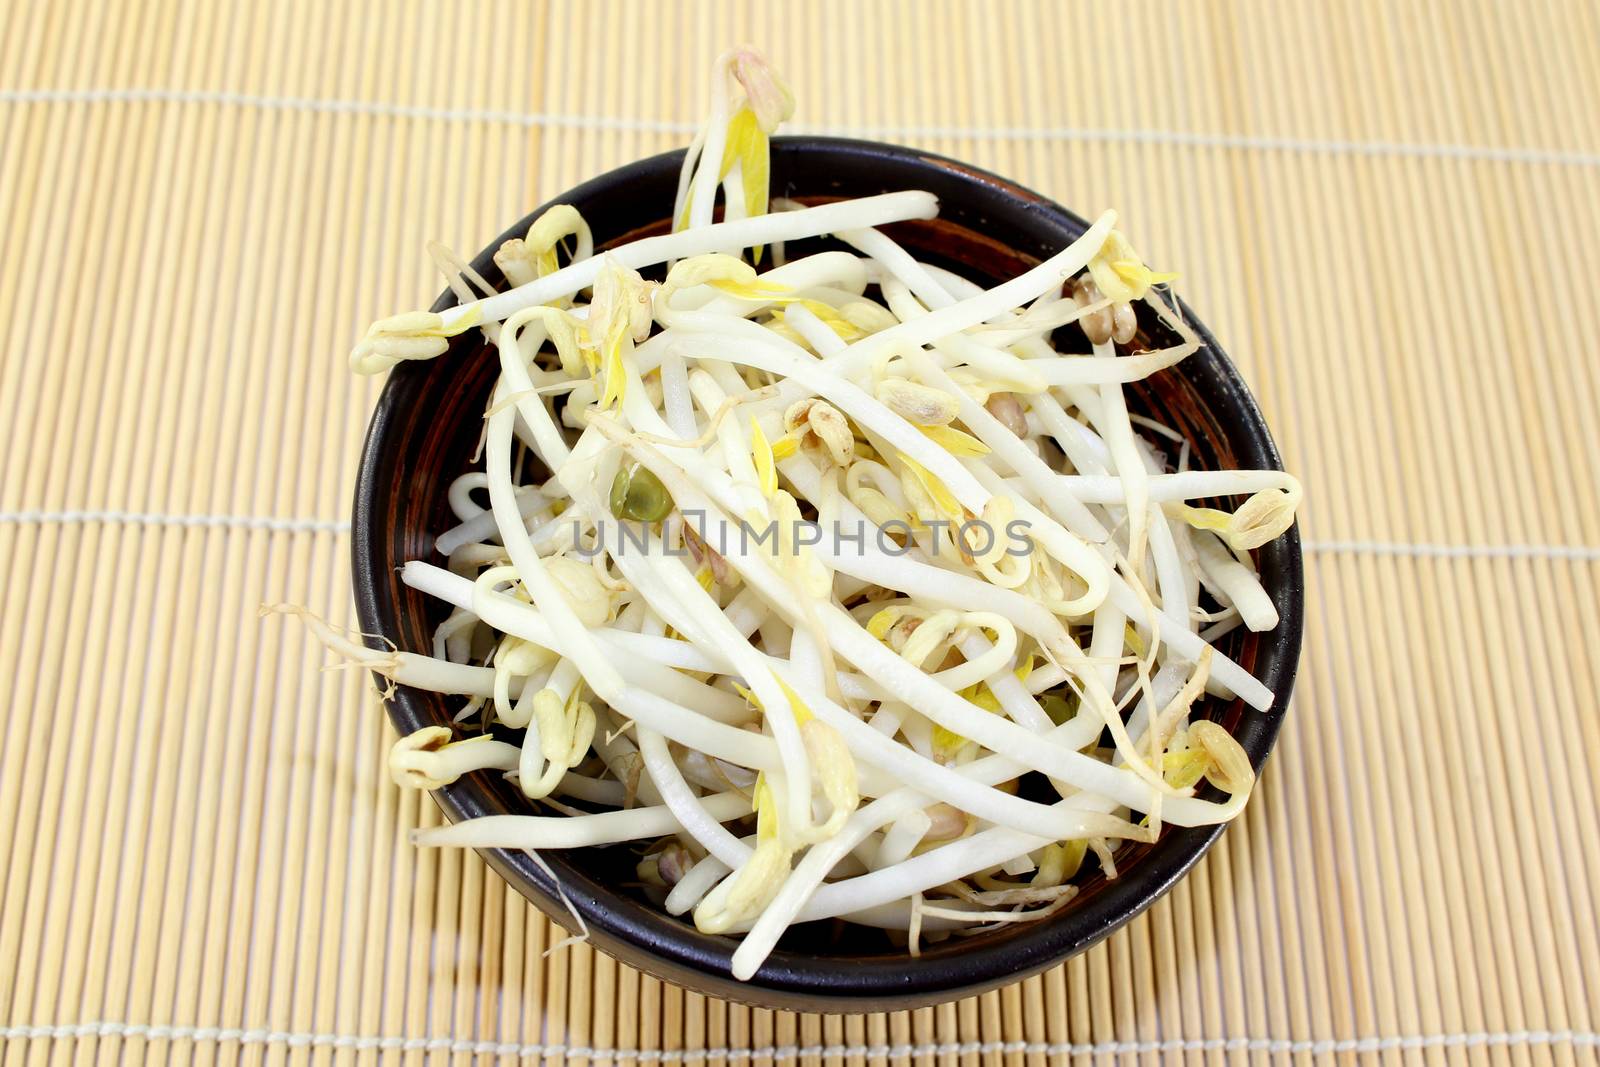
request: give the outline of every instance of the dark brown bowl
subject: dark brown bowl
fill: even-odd
[[[696,990],[773,1008],[841,1012],[919,1007],[981,992],[1041,971],[1090,946],[1150,906],[1205,852],[1223,828],[1168,829],[1154,845],[1129,846],[1118,852],[1119,878],[1089,873],[1072,905],[1044,921],[927,946],[918,959],[894,948],[882,933],[843,923],[815,923],[793,929],[750,982],[734,981],[728,971],[734,940],[699,933],[690,922],[671,917],[631,887],[636,854],[626,846],[547,852],[544,857],[600,949],[643,971]],[[370,423],[354,503],[352,566],[361,628],[409,650],[426,652],[444,609],[401,584],[397,568],[409,559],[433,559],[432,537],[450,523],[444,489],[470,463],[497,363],[473,330],[436,361],[403,364],[391,373]],[[920,255],[985,283],[1003,281],[1063,247],[1087,229],[1084,220],[1025,188],[954,161],[901,147],[840,139],[779,138],[772,145],[774,191],[809,202],[907,189],[929,189],[941,199],[939,219],[890,227],[895,237]],[[1206,346],[1176,367],[1130,389],[1131,404],[1188,435],[1196,468],[1280,468],[1280,459],[1260,412],[1234,367],[1188,308],[1183,309]],[[1277,630],[1262,636],[1235,631],[1222,646],[1274,692],[1277,700],[1269,713],[1248,712],[1239,701],[1207,701],[1203,713],[1229,727],[1259,769],[1276,738],[1292,687],[1301,640],[1304,597],[1299,532],[1293,530],[1257,553],[1261,574],[1282,618]],[[681,151],[630,164],[580,186],[553,202],[574,204],[591,224],[599,248],[666,229]],[[433,794],[451,819],[532,811],[531,805],[497,775],[475,774]],[[484,850],[488,863],[555,920],[572,923],[549,877],[524,851]],[[446,699],[401,687],[387,707],[401,734],[452,719]],[[503,240],[523,233],[542,207],[495,240],[472,264],[490,281],[504,283],[490,256]],[[808,241],[791,256],[824,246]],[[1170,340],[1158,335],[1143,338],[1151,346]],[[456,303],[447,291],[434,308]]]

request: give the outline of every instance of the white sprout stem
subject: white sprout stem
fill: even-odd
[[[561,795],[593,803],[608,805],[617,808],[623,807],[626,800],[626,788],[620,781],[591,778],[569,770],[562,778],[555,791]]]
[[[825,359],[838,355],[844,351],[846,344],[834,331],[806,307],[800,305],[785,310],[785,323],[797,331],[809,345]]]
[[[497,403],[503,395],[516,396],[515,407],[533,436],[535,453],[548,469],[553,470],[566,460],[569,450],[564,438],[545,405],[543,397],[536,392],[523,346],[525,342],[535,352],[546,336],[538,320],[541,316],[564,314],[556,309],[539,306],[524,309],[508,319],[497,340],[497,349],[502,375],[494,394]],[[495,477],[490,474],[491,493]]]
[[[678,672],[682,671],[717,672],[726,666],[720,659],[688,642],[603,626],[590,631],[613,655],[619,669],[628,681],[651,688],[716,720],[734,725],[749,720],[751,714],[741,700]],[[403,566],[400,577],[405,584],[477,615],[474,609],[475,583],[427,563],[413,561]],[[550,625],[532,605],[500,598],[495,601],[497,618],[511,621],[516,636],[546,649],[556,644]],[[483,677],[492,677],[492,669],[450,664],[464,669],[454,673],[465,680],[466,670],[489,672]],[[448,691],[477,694],[468,689]],[[512,696],[521,687],[514,681]]]
[[[1049,359],[1030,360],[1028,366],[1050,387],[1095,386],[1107,389],[1147,378],[1180,362],[1192,353],[1181,346],[1153,352],[1138,353],[1102,360],[1091,357],[1054,355]]]
[[[980,787],[955,772],[905,749],[820,694],[807,693],[808,706],[817,717],[837,730],[856,757],[904,780],[914,780],[931,796],[998,824],[1039,828],[1051,809],[991,788]],[[727,559],[748,583],[760,590],[780,612],[793,611],[784,583],[769,568],[765,560],[743,552],[730,552]],[[698,493],[652,450],[640,447],[641,459],[672,489],[680,504],[700,507],[709,515],[719,515],[715,503]],[[859,629],[843,612],[839,612],[852,630],[910,674],[927,680],[927,676],[905,663]],[[790,687],[803,690],[806,683],[783,660],[772,663]],[[973,707],[930,680],[926,683],[968,709]],[[844,652],[835,638],[835,626],[829,626],[829,637],[837,651]],[[824,624],[837,623],[837,615],[825,611]],[[1011,777],[1017,776],[1030,763],[1026,761]],[[850,633],[842,627],[837,628],[840,634]],[[989,717],[973,709],[976,716]]]
[[[1194,630],[1194,622],[1190,610],[1190,581],[1187,567],[1180,556],[1172,530],[1165,513],[1159,506],[1149,506],[1146,510],[1149,554],[1156,572],[1161,611],[1177,625],[1190,630]],[[1136,447],[1148,471],[1156,466],[1148,447],[1136,438]]]
[[[1109,690],[1115,687],[1118,671],[1117,659],[1124,645],[1127,616],[1116,604],[1106,604],[1096,614],[1092,623],[1088,655],[1095,664],[1103,685]]]
[[[920,565],[907,557],[894,557],[884,553],[870,554],[876,525],[860,516],[869,533],[858,557],[834,551],[827,544],[818,545],[831,566],[844,573],[856,573],[914,596],[959,609],[975,602],[960,599],[982,589],[984,608],[1002,613],[1024,630],[1039,639],[1046,649],[1069,657],[1073,666],[1079,663],[1083,653],[1061,631],[1059,623],[1036,601],[964,576]],[[1213,660],[1211,679],[1259,710],[1272,707],[1272,691],[1236,663],[1218,651]],[[1196,659],[1205,645],[1191,630],[1177,628],[1173,621],[1162,616],[1156,622],[1161,639],[1187,658]],[[1110,600],[1124,614],[1142,618],[1143,610],[1137,594],[1120,574],[1110,573]],[[1108,689],[1097,680],[1094,705],[1111,714]],[[844,515],[852,521],[861,513],[852,510]],[[800,466],[783,468],[804,475]],[[952,592],[959,582],[964,589]]]
[[[290,605],[277,605],[262,611],[297,615],[323,646],[349,661],[365,665],[396,683],[433,692],[482,698],[493,697],[495,672],[492,668],[468,665],[414,653],[373,649],[347,637],[310,612]],[[519,694],[523,683],[515,678],[511,683],[512,695]]]
[[[896,242],[876,229],[865,228],[838,233],[836,238],[855,248],[879,264],[930,308],[946,307],[956,302],[925,265],[917,261]]]
[[[440,535],[435,542],[435,550],[447,557],[463,546],[482,542],[488,537],[497,534],[495,518],[491,509],[480,509],[478,513],[465,519]],[[518,512],[525,521],[549,509],[549,501],[536,489],[529,486],[517,486]]]
[[[802,922],[831,917],[905,898],[1000,864],[1016,856],[1045,846],[1056,839],[1014,830],[993,828],[959,841],[932,849],[900,864],[818,888],[795,914],[792,921]],[[1062,801],[1056,807],[1072,810]],[[1086,824],[1090,821],[1087,815],[1079,814]],[[1092,831],[1078,836],[1091,836]]]
[[[734,974],[748,978],[759,967],[787,926],[794,922],[834,917],[904,898],[1012,860],[1052,842],[1050,837],[996,827],[899,863],[884,863],[876,871],[818,888],[837,856],[843,855],[871,833],[924,806],[927,800],[908,788],[882,798],[858,811],[837,838],[808,852],[748,932],[734,957]],[[1083,820],[1080,837],[1125,832],[1108,814],[1112,801],[1086,794],[1058,803],[1055,808],[1079,813]],[[961,772],[981,781],[1000,780],[1011,771],[1003,757],[988,756],[967,765]],[[1236,814],[1242,807],[1248,794],[1238,794],[1221,806]],[[1056,729],[1058,737],[1072,733],[1071,723]]]
[[[892,312],[903,322],[925,316],[930,310],[950,307],[956,302],[931,274],[884,235],[871,231],[875,237],[867,242],[869,247],[880,247],[890,258],[875,257],[895,276],[881,280],[881,289]],[[1036,367],[1004,350],[980,341],[970,333],[958,332],[936,339],[933,343],[952,358],[982,372],[985,376],[1003,381],[1023,392],[1035,392],[1046,388],[1047,383],[1038,373]]]
[[[1272,707],[1274,700],[1273,691],[1234,661],[1213,649],[1210,680],[1224,691],[1237,696],[1257,710],[1265,711]],[[1154,619],[1160,639],[1174,654],[1195,662],[1209,645],[1201,636],[1186,628],[1179,627],[1165,614],[1157,613]],[[1146,618],[1144,610],[1137,593],[1120,575],[1113,575],[1110,601],[1131,618]]]
[[[488,511],[472,500],[471,494],[474,490],[485,488],[487,484],[487,476],[481,471],[472,471],[455,478],[451,483],[447,491],[447,501],[452,511],[461,522]]]
[[[1075,496],[1085,503],[1121,502],[1126,498],[1119,478],[1105,474],[1110,465],[1109,451],[1094,431],[1068,416],[1055,396],[1046,392],[1029,396],[1029,405],[1047,432],[1058,444],[1079,475],[1061,475],[1064,484],[1072,487]],[[1092,477],[1103,478],[1107,486],[1102,492],[1116,494],[1104,500],[1085,492],[1079,487]],[[1109,483],[1115,483],[1115,490],[1109,488]]]
[[[705,850],[732,868],[740,867],[750,858],[751,850],[721,825],[722,820],[712,814],[704,801],[691,790],[672,757],[665,739],[661,734],[641,726],[637,732],[640,753],[644,759],[646,768],[665,803],[679,823]]]
[[[988,679],[1010,675],[1018,644],[1015,628],[1002,617],[988,613],[966,612],[958,624],[958,629],[966,632],[964,639],[957,641],[957,647],[964,649],[964,663],[927,675],[946,689],[961,690]],[[992,646],[976,628],[995,629],[998,640]]]
[[[1023,631],[1044,641],[1059,633],[1060,626],[1045,606],[1012,590],[993,586],[975,577],[922,562],[910,554],[896,555],[883,551],[878,540],[881,529],[843,497],[838,502],[838,517],[841,528],[853,527],[863,532],[862,539],[839,537],[836,543],[826,537],[813,547],[826,565],[842,574],[851,575],[954,610],[979,609],[998,613]],[[817,482],[818,474],[805,458],[797,455],[780,463],[780,470],[804,493]],[[843,546],[847,540],[853,548]]]
[[[1298,484],[1291,476],[1276,470],[1193,470],[1184,472],[1152,474],[1146,479],[1150,503],[1171,503],[1207,497],[1230,496],[1248,496],[1260,491],[1271,489],[1289,490]],[[1120,477],[1105,475],[1058,475],[1066,490],[1084,504],[1126,504],[1126,493]]]
[[[682,915],[694,908],[707,893],[734,869],[713,855],[707,855],[689,869],[669,893],[664,903],[664,909],[671,915]]]
[[[538,850],[564,848],[575,848],[652,838],[679,832],[681,827],[671,809],[663,805],[581,815],[539,816],[499,815],[470,819],[450,825],[414,831],[413,843],[426,847],[461,847]],[[702,799],[703,807],[714,818],[727,822],[749,814],[749,799],[738,793],[722,793]]]
[[[837,359],[841,365],[836,372],[847,375],[857,373],[882,353],[898,350],[901,346],[927,344],[985,322],[1062,285],[1086,267],[1104,244],[1116,221],[1116,212],[1107,211],[1078,239],[1060,252],[1027,271],[995,287],[931,312],[922,318],[895,326],[854,343]]]
[[[880,842],[872,867],[877,868],[892,866],[909,858],[916,847],[920,844],[932,825],[932,820],[924,810],[915,808],[900,815],[890,823]]]
[[[668,348],[663,353],[660,372],[666,421],[675,435],[686,440],[691,440],[698,436],[689,384],[687,365],[674,349]]]
[[[682,219],[686,210],[694,173],[699,159],[704,149],[708,133],[708,125],[702,125],[697,131],[685,154],[684,161],[680,169],[675,195],[672,217],[672,226],[676,228],[678,220]]]
[[[1114,225],[1117,213],[1107,210],[1078,240],[1037,266],[987,291],[972,287],[970,296],[910,322],[903,322],[857,341],[823,360],[830,372],[846,380],[856,377],[881,357],[899,352],[905,347],[929,344],[987,321],[1057,288],[1081,271],[1103,246]],[[808,395],[805,384],[785,381],[781,387],[781,400],[771,405],[780,407]]]
[[[607,250],[603,255],[569,265],[532,282],[467,305],[458,305],[439,313],[445,328],[453,327],[472,308],[484,323],[503,320],[522,309],[571,296],[593,284],[606,260],[635,271],[669,261],[712,252],[735,251],[754,246],[821,236],[843,230],[937,216],[937,198],[924,191],[904,191],[831,203],[796,211],[757,216],[732,222],[715,223],[676,233],[646,238]]]
[[[1251,631],[1260,632],[1275,628],[1279,620],[1277,609],[1255,573],[1240,562],[1215,535],[1207,531],[1196,531],[1191,541],[1197,556],[1201,573],[1238,612],[1245,626]]]
[[[1104,417],[1097,428],[1109,448],[1114,469],[1124,486],[1127,504],[1128,532],[1128,558],[1137,573],[1144,557],[1149,505],[1147,483],[1148,476],[1127,411],[1125,397],[1120,384],[1107,384],[1098,389]],[[1108,363],[1116,359],[1114,346],[1109,343],[1095,345],[1095,358]]]
[[[731,53],[724,53],[718,60],[714,69],[709,116],[707,120],[705,141],[689,190],[689,229],[704,227],[712,222],[715,197],[719,182],[719,173],[725,151],[729,118],[728,76]]]

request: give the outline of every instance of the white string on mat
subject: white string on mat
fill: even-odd
[[[0,525],[24,525],[100,523],[167,527],[229,528],[297,533],[344,533],[350,530],[349,521],[296,517],[138,512],[111,510],[19,510],[0,513]],[[1583,562],[1600,561],[1600,545],[1526,544],[1461,544],[1420,542],[1351,540],[1303,541],[1302,546],[1307,553],[1322,555],[1345,554],[1404,557],[1460,559],[1485,558],[1569,560]]]
[[[1343,156],[1422,158],[1583,167],[1600,167],[1600,154],[1534,147],[1296,138],[1253,135],[1228,135],[1152,129],[1004,126],[794,124],[790,129],[799,134],[848,135],[897,139],[960,139],[982,141],[1056,141],[1176,146]],[[375,101],[248,94],[224,91],[120,87],[83,89],[0,89],[0,103],[193,103],[315,113],[346,114],[439,121],[487,122],[533,128],[542,127],[690,135],[699,128],[695,122],[559,113],[425,107]]]
[[[162,527],[221,528],[299,533],[346,533],[351,528],[348,521],[305,518],[216,514],[185,514],[134,512],[111,510],[23,510],[0,513],[0,525],[63,525],[97,523]]]
[[[1323,554],[1350,554],[1457,559],[1480,558],[1525,558],[1588,561],[1600,560],[1600,546],[1585,545],[1531,544],[1508,544],[1488,545],[1340,540],[1304,542],[1305,551]]]
[[[359,1036],[276,1030],[186,1026],[99,1021],[70,1024],[18,1025],[0,1028],[0,1039],[67,1039],[103,1037],[363,1050],[438,1051],[530,1057],[556,1056],[641,1063],[697,1062],[709,1059],[767,1059],[787,1061],[807,1057],[857,1057],[897,1059],[939,1055],[1008,1054],[1085,1055],[1175,1052],[1234,1051],[1323,1055],[1433,1049],[1546,1046],[1600,1047],[1600,1033],[1574,1030],[1540,1030],[1314,1039],[1252,1037],[1196,1038],[1088,1043],[1015,1041],[910,1043],[894,1045],[781,1045],[687,1049],[622,1049],[548,1043],[518,1043],[448,1037]]]

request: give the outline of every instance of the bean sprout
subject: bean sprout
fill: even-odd
[[[444,563],[410,561],[401,579],[448,608],[429,655],[370,648],[295,608],[328,648],[396,683],[454,696],[487,720],[428,727],[398,741],[389,764],[401,785],[434,790],[473,774],[505,775],[542,814],[491,816],[416,833],[417,844],[536,850],[637,842],[642,890],[707,933],[740,936],[732,973],[750,979],[794,923],[836,917],[921,935],[1042,919],[1070,905],[1082,878],[1115,875],[1118,842],[1154,840],[1162,825],[1205,826],[1235,817],[1254,787],[1254,768],[1235,738],[1206,716],[1208,691],[1268,709],[1273,693],[1213,644],[1235,627],[1269,632],[1279,619],[1251,554],[1292,525],[1302,488],[1282,471],[1198,470],[1183,438],[1133,408],[1124,386],[1172,369],[1201,346],[1163,292],[1173,276],[1149,270],[1108,211],[1065,250],[990,289],[921,259],[878,227],[937,215],[936,198],[915,189],[809,207],[769,201],[769,137],[795,108],[788,90],[759,53],[740,47],[716,60],[708,119],[684,159],[669,233],[597,251],[588,224],[572,205],[556,205],[493,255],[510,288],[500,292],[444,248],[431,249],[462,303],[442,313],[410,312],[376,322],[350,357],[361,374],[440,356],[477,327],[501,371],[486,405],[482,463],[449,486],[450,523],[433,544]],[[765,245],[832,236],[836,247],[758,272]]]

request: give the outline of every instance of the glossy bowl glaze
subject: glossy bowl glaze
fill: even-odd
[[[918,1007],[973,994],[1031,975],[1089,947],[1151,905],[1205,852],[1223,828],[1168,829],[1154,845],[1128,845],[1118,852],[1119,878],[1089,872],[1072,904],[1045,920],[927,946],[913,959],[879,932],[836,921],[794,928],[751,982],[737,982],[728,974],[734,940],[699,933],[689,921],[671,917],[633,888],[635,852],[627,846],[548,852],[543,857],[586,923],[593,945],[637,969],[699,991],[774,1008],[842,1012]],[[354,502],[353,571],[361,628],[408,650],[425,652],[445,609],[401,584],[397,568],[409,559],[436,559],[431,539],[449,525],[446,486],[470,465],[496,369],[494,355],[473,330],[436,361],[402,364],[391,373],[370,423]],[[1087,228],[1082,218],[1026,189],[964,164],[902,147],[838,139],[780,138],[772,143],[773,192],[810,203],[905,189],[928,189],[941,199],[939,219],[891,226],[887,231],[918,255],[988,284],[1007,279],[1067,245]],[[1276,468],[1282,465],[1261,413],[1234,367],[1190,310],[1184,309],[1206,346],[1176,367],[1129,388],[1130,404],[1188,435],[1196,468]],[[1282,617],[1278,629],[1262,636],[1235,631],[1222,647],[1277,694],[1273,711],[1256,714],[1238,701],[1207,700],[1202,713],[1230,728],[1259,768],[1275,741],[1294,678],[1304,615],[1299,532],[1293,530],[1257,553],[1262,578]],[[576,205],[593,228],[598,249],[666,230],[682,153],[674,152],[628,165],[575,188],[554,202]],[[451,819],[533,810],[499,775],[473,774],[433,794]],[[572,924],[549,876],[524,852],[488,850],[482,854],[492,867],[553,918]],[[452,706],[436,695],[401,687],[387,707],[399,733],[450,722]],[[490,256],[503,240],[523,234],[542,207],[507,230],[474,260],[474,267],[498,286],[504,283]],[[814,241],[789,246],[791,258],[825,246]],[[1155,347],[1171,338],[1145,335],[1141,341]],[[434,308],[456,303],[447,291]]]

